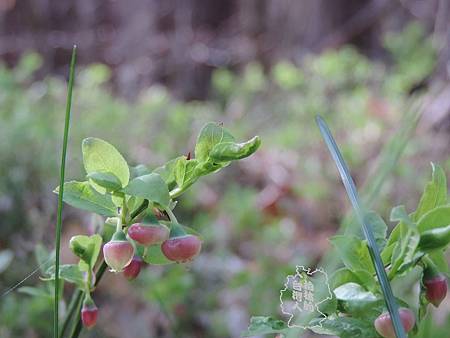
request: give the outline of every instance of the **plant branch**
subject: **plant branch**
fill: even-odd
[[[148,200],[144,200],[139,207],[132,212],[130,216],[131,217],[131,221],[135,219],[138,216],[148,207],[149,203],[149,201]]]
[[[78,303],[76,307],[77,311],[75,315],[74,322],[75,324],[69,337],[72,338],[76,338],[78,337],[80,333],[82,328],[81,317],[81,308],[82,302],[78,301]],[[94,286],[96,287],[99,283],[103,276],[107,268],[107,265],[103,259],[102,262],[96,273],[96,278]],[[81,292],[79,296],[81,300],[82,298],[83,293],[81,290],[77,290]]]
[[[74,291],[74,292],[71,299],[66,317],[63,323],[63,325],[60,332],[59,333],[59,338],[63,338],[65,332],[76,309],[78,309],[81,303],[83,293],[81,289],[78,289]]]
[[[170,208],[169,207],[164,209],[169,217],[170,221],[174,223],[179,223],[176,217]]]

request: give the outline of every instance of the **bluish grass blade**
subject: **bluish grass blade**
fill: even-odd
[[[363,231],[368,243],[369,252],[385,299],[386,305],[391,316],[395,332],[397,338],[406,338],[403,326],[402,326],[398,310],[398,306],[393,294],[380,254],[370,224],[368,224],[360,202],[357,190],[348,168],[336,143],[325,121],[320,116],[316,116],[316,121],[326,144],[336,164],[346,190],[356,215],[357,220],[361,224]]]
[[[64,189],[65,171],[68,137],[70,122],[70,118],[73,86],[74,82],[74,72],[75,68],[77,47],[75,45],[72,50],[72,54],[70,66],[67,97],[66,104],[65,118],[63,140],[60,171],[60,179],[58,199],[57,219],[55,241],[55,276],[54,299],[54,337],[57,338],[59,335],[59,296],[60,292],[59,289],[60,285],[59,280],[60,251],[62,220],[62,213]]]

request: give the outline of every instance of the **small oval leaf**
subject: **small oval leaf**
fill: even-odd
[[[83,140],[82,145],[83,160],[85,169],[88,174],[95,172],[109,172],[115,175],[120,180],[122,188],[128,184],[130,176],[129,168],[127,163],[123,157],[116,148],[109,143],[103,140],[96,138],[90,137]]]
[[[167,185],[160,175],[155,173],[150,174],[141,176],[134,179],[123,189],[125,193],[130,195],[144,198],[159,204],[164,207],[168,207],[170,199],[169,191]]]

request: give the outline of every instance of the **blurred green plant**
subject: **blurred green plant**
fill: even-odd
[[[198,183],[181,198],[180,215],[190,223],[195,224],[209,243],[205,251],[203,269],[192,268],[192,281],[179,288],[178,305],[192,306],[191,318],[196,318],[197,329],[188,322],[175,317],[185,337],[194,336],[199,326],[210,337],[236,336],[249,321],[235,322],[232,313],[250,314],[278,315],[278,292],[284,277],[298,264],[316,262],[328,246],[308,244],[323,234],[334,230],[345,209],[333,167],[323,165],[323,154],[319,151],[320,135],[311,125],[315,114],[322,114],[332,124],[339,142],[346,145],[342,151],[354,171],[357,182],[364,180],[361,173],[373,172],[378,162],[377,154],[392,124],[405,126],[409,123],[405,111],[409,105],[409,91],[430,74],[437,60],[423,29],[415,24],[399,33],[391,33],[386,40],[390,64],[369,59],[350,46],[316,55],[308,55],[300,61],[279,61],[266,73],[260,64],[254,63],[237,72],[226,69],[215,70],[212,77],[213,94],[210,100],[203,102],[181,102],[173,97],[168,89],[155,85],[141,92],[132,104],[116,96],[108,85],[112,73],[106,65],[94,64],[78,71],[69,151],[67,176],[81,179],[84,171],[78,149],[81,140],[90,135],[113,140],[119,150],[133,163],[144,163],[151,168],[180,154],[192,153],[195,140],[191,135],[209,120],[223,121],[241,139],[257,132],[265,141],[265,146],[251,163],[247,162]],[[54,197],[51,192],[56,183],[58,145],[62,136],[59,127],[62,123],[61,108],[64,102],[64,80],[55,76],[39,78],[40,56],[29,53],[12,69],[0,65],[0,244],[16,252],[14,244],[19,236],[31,254],[33,242],[49,243],[46,232],[54,214]],[[425,139],[417,139],[407,147],[406,156],[401,163],[383,167],[382,185],[372,182],[368,190],[378,187],[373,195],[381,213],[386,214],[398,191],[411,196],[419,195],[424,177],[419,169],[424,165],[414,163],[416,157],[429,159],[430,143]],[[39,336],[48,337],[49,333],[40,323],[27,321],[40,315],[32,305],[24,316],[8,316],[15,324],[1,321],[0,330],[15,327],[12,337],[25,335],[23,327],[33,327]],[[149,301],[156,298],[150,293],[153,285],[164,300],[171,292],[164,278],[156,280],[149,270],[135,292],[147,294]],[[0,275],[0,280],[5,287],[22,278],[32,267],[33,262],[22,254],[13,258],[22,262]],[[405,148],[394,144],[383,149],[385,161],[394,164]],[[37,302],[19,294],[8,296],[4,303]],[[239,179],[236,184],[228,184],[232,174]],[[41,318],[52,318],[49,310],[42,312]],[[132,136],[124,137],[124,130],[133,130]],[[411,197],[406,203],[406,208],[413,208]],[[230,291],[224,289],[228,283],[234,286]],[[168,279],[178,279],[175,272]],[[212,268],[219,262],[222,269]],[[211,283],[210,274],[216,277]]]

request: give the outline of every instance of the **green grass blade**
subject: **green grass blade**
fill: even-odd
[[[328,127],[323,119],[317,115],[316,121],[326,144],[337,166],[348,195],[354,209],[357,219],[362,226],[364,234],[368,242],[368,249],[379,281],[385,298],[386,305],[391,316],[395,332],[398,338],[406,338],[405,334],[398,311],[398,307],[395,299],[381,259],[379,250],[376,244],[370,224],[367,223],[361,205],[356,187],[345,162],[333,137]]]
[[[61,233],[62,223],[62,212],[64,188],[65,170],[66,158],[70,120],[71,107],[73,86],[74,82],[74,74],[76,59],[76,53],[77,47],[74,45],[72,52],[68,85],[65,118],[63,142],[62,151],[60,173],[60,188],[58,196],[58,203],[55,246],[56,255],[55,262],[55,278],[54,301],[54,337],[57,338],[59,330],[59,289],[60,285],[59,280],[60,252]]]

